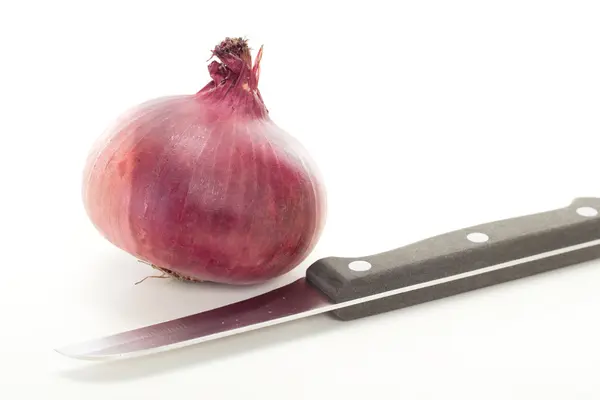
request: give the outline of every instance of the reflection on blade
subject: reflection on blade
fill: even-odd
[[[86,359],[139,355],[181,347],[281,323],[331,310],[332,304],[323,294],[309,285],[303,277],[291,284],[250,299],[201,313],[126,332],[57,349],[58,352],[67,356]]]

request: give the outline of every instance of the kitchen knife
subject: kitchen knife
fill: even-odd
[[[194,344],[322,313],[330,312],[343,322],[427,302],[595,259],[600,257],[600,198],[576,198],[568,207],[479,225],[443,234],[383,253],[357,258],[328,257],[318,260],[307,269],[306,276],[290,284],[258,296],[226,306],[189,316],[56,349],[60,353],[71,357],[96,360],[113,357],[137,356]]]

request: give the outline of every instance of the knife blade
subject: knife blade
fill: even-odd
[[[328,312],[341,321],[348,321],[428,302],[600,258],[600,198],[581,197],[574,199],[567,207],[482,224],[442,234],[382,253],[357,258],[329,257],[318,260],[307,269],[304,277],[282,287],[252,298],[211,310],[145,327],[58,348],[57,352],[70,357],[92,360],[138,356],[195,344],[294,320]]]

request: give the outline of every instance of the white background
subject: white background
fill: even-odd
[[[56,346],[178,317],[249,297],[293,280],[317,258],[331,255],[360,256],[383,251],[433,235],[487,221],[566,206],[574,197],[600,195],[600,4],[595,1],[366,1],[362,2],[94,1],[4,1],[0,7],[0,162],[1,166],[0,399],[157,399],[176,398],[233,399],[600,399],[599,356],[600,261],[345,324],[322,316],[155,356],[112,363],[77,362],[54,353]],[[80,174],[91,142],[123,111],[142,101],[163,95],[195,92],[207,82],[206,62],[211,48],[225,36],[246,35],[255,49],[265,44],[260,87],[275,122],[298,138],[311,152],[326,179],[330,204],[327,228],[313,254],[295,271],[265,285],[245,289],[183,284],[159,279],[133,284],[153,271],[104,241],[90,225],[80,201]]]

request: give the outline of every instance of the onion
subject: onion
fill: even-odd
[[[212,80],[195,94],[161,97],[141,104],[123,115],[93,146],[84,169],[83,199],[86,211],[94,226],[112,244],[171,276],[194,281],[207,281],[238,285],[260,283],[288,272],[299,265],[313,249],[324,227],[326,210],[325,190],[314,162],[297,140],[281,129],[270,119],[258,87],[261,47],[253,64],[247,41],[241,38],[226,38],[211,53],[220,61],[214,60],[207,66]]]

